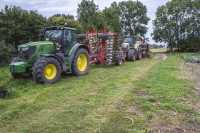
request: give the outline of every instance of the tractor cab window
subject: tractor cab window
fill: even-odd
[[[63,51],[67,51],[64,53],[69,53],[69,51],[73,46],[75,41],[74,37],[75,38],[74,32],[72,30],[66,29],[64,31],[64,46],[65,50]]]
[[[61,30],[48,30],[46,31],[44,36],[46,40],[49,40],[54,41],[60,43],[62,42],[62,35],[63,31]]]
[[[68,43],[73,44],[75,41],[75,32],[72,30],[65,30],[65,37],[64,37],[67,42]]]
[[[65,37],[68,42],[71,42],[72,38],[71,31],[67,30],[65,32]]]
[[[135,42],[134,38],[130,37],[128,37],[124,39],[124,43],[127,43],[131,46],[133,46]]]

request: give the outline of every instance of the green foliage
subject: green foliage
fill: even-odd
[[[199,26],[200,21],[200,17],[199,13],[200,7],[198,0],[173,0],[162,6],[158,8],[156,15],[156,19],[154,21],[154,34],[153,32],[154,39],[158,42],[163,42],[167,43],[170,48],[177,48],[179,49],[184,47],[181,47],[181,44],[188,43],[188,39],[192,40],[195,38],[199,38],[200,34],[200,24]]]
[[[191,37],[186,40],[184,40],[180,41],[179,46],[180,44],[180,50],[184,52],[199,52],[200,50],[200,44],[199,46],[200,42],[200,37]]]
[[[39,36],[40,29],[45,26],[46,20],[46,19],[35,11],[27,11],[20,8],[21,7],[11,6],[12,7],[5,6],[5,8],[1,10],[0,15],[0,26],[1,24],[0,31],[0,48],[1,46],[0,53],[0,63],[7,63],[10,61],[11,53],[11,52],[15,51],[13,49],[15,48],[16,49],[19,44],[25,43],[29,41],[33,41],[38,40]]]
[[[45,23],[46,23],[46,19],[35,11],[27,11],[15,6],[11,7],[6,6],[1,12],[0,17],[0,26],[1,24],[0,33],[1,35],[0,40],[5,40],[6,45],[7,44],[10,44],[16,47],[20,44],[31,40],[33,41],[38,39],[39,37],[39,32],[42,27],[44,27]]]
[[[114,32],[119,32],[117,33],[121,32],[120,17],[120,10],[117,3],[115,2],[113,2],[110,7],[107,8],[107,7],[103,10],[104,18],[106,25],[110,30]]]
[[[79,3],[77,11],[78,15],[78,19],[80,22],[83,28],[83,31],[86,31],[91,28],[97,28],[97,10],[98,10],[97,6],[94,2],[93,0],[82,0],[80,4]]]
[[[1,46],[0,51],[0,65],[4,64],[9,62],[11,58],[11,54],[14,50],[14,47],[10,44],[6,44],[5,41],[0,41],[0,48]]]
[[[48,24],[51,26],[65,26],[63,25],[70,27],[75,28],[79,30],[81,30],[81,26],[79,22],[80,21],[78,21],[73,18],[75,17],[71,15],[57,14],[55,15],[54,15],[48,18]]]
[[[122,29],[123,32],[127,35],[142,35],[142,36],[147,32],[147,28],[146,26],[149,20],[149,18],[147,16],[147,11],[146,6],[144,6],[141,2],[137,1],[139,2],[128,0],[130,1],[123,1],[119,3],[120,12],[120,16],[121,20],[120,21]]]
[[[82,0],[78,7],[78,18],[80,22],[83,27],[83,30],[86,31],[91,28],[93,28],[100,29],[105,27],[112,31],[120,33],[121,32],[122,32],[127,35],[127,34],[134,35],[143,35],[147,32],[147,28],[146,26],[149,20],[147,16],[147,10],[145,6],[140,2],[128,1],[123,1],[119,3],[113,2],[110,7],[105,8],[102,12],[98,11],[98,9],[93,0]]]

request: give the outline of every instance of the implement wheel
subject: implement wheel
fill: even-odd
[[[75,56],[72,62],[72,73],[78,76],[84,75],[88,73],[89,69],[89,58],[88,51],[86,49],[80,48],[82,49],[78,49],[78,51],[77,51]]]
[[[142,53],[140,52],[139,51],[137,59],[140,60],[142,59]]]
[[[54,83],[60,79],[61,77],[61,66],[59,62],[55,59],[51,57],[43,57],[39,59],[38,59],[34,65],[33,68],[33,76],[35,81],[39,83],[46,83],[50,84]]]
[[[136,59],[136,53],[134,49],[129,49],[128,52],[128,57],[127,57],[129,61],[135,61]]]

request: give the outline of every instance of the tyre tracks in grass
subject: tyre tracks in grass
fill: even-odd
[[[29,95],[25,97],[19,98],[14,102],[21,101],[18,105],[14,106],[18,112],[18,116],[9,120],[4,119],[0,124],[2,131],[20,132],[24,131],[49,132],[61,131],[76,132],[97,132],[100,130],[101,124],[106,123],[108,119],[113,112],[115,112],[115,106],[128,95],[131,90],[134,89],[134,81],[142,79],[148,73],[151,68],[163,60],[152,58],[154,59],[147,59],[133,63],[128,63],[123,66],[119,67],[109,68],[95,68],[88,76],[82,77],[78,80],[76,78],[68,79],[69,81],[62,80],[61,83],[48,87],[44,90],[39,92],[35,95]],[[11,110],[9,115],[9,110],[4,113],[0,116],[6,115],[8,116],[17,112]],[[73,82],[71,83],[64,83],[66,82]],[[33,109],[36,108],[36,111]]]

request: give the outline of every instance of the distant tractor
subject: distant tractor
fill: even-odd
[[[130,61],[140,60],[141,59],[145,57],[148,57],[149,53],[149,46],[142,37],[135,37],[137,38],[129,37],[125,37],[123,42],[122,44],[122,48],[126,56],[126,59]]]
[[[89,48],[83,44],[77,43],[76,30],[72,28],[64,27],[48,27],[50,28],[45,28],[42,35],[45,41],[34,42],[30,42],[26,44],[20,45],[18,47],[18,56],[14,58],[10,65],[10,69],[11,73],[14,78],[18,78],[27,75],[32,75],[34,80],[39,83],[54,83],[60,79],[62,73],[68,73],[70,72],[78,76],[87,74],[89,70]]]

